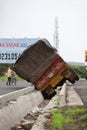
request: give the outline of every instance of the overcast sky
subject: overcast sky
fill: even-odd
[[[59,44],[59,52],[65,61],[69,61],[84,62],[84,50],[87,50],[87,0],[0,0],[0,38],[14,38],[12,37],[18,38],[22,38],[26,37],[31,38],[35,38],[39,37],[42,38],[46,38],[53,46],[54,44],[53,37],[54,33],[55,17],[57,16],[58,20],[58,24]]]

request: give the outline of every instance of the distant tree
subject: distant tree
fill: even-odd
[[[80,66],[70,65],[75,71],[78,75],[80,78],[85,78],[86,74],[86,71],[84,66]]]
[[[12,65],[10,64],[0,64],[0,76],[4,76],[7,71],[7,68]]]

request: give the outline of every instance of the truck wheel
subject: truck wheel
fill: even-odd
[[[69,82],[73,84],[75,83],[75,80],[72,80],[68,79]]]
[[[87,81],[87,76],[85,78]]]
[[[79,79],[78,75],[77,77],[76,75],[75,80],[78,81]]]
[[[48,95],[45,91],[43,91],[41,92],[45,100],[46,99],[50,99],[56,95],[56,94],[55,90],[52,94]]]

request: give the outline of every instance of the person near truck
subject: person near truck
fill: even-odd
[[[13,73],[13,71],[11,67],[9,67],[7,73],[7,81],[6,85],[10,85],[9,86],[11,85],[11,80]]]

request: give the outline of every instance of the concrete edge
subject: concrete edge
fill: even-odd
[[[0,107],[2,107],[6,105],[6,103],[12,100],[16,100],[18,97],[29,93],[33,91],[34,89],[33,85],[32,88],[30,85],[29,87],[19,90],[6,94],[0,96]]]
[[[59,106],[62,107],[66,105],[66,83],[64,83],[64,85],[62,87],[61,91],[59,93]]]
[[[32,92],[22,96],[18,97],[16,101],[10,101],[8,105],[3,107],[3,108],[0,109],[0,130],[6,130],[4,129],[8,130],[12,130],[10,129],[16,125],[16,124],[20,123],[20,122],[24,117],[25,115],[26,117],[27,113],[31,112],[32,109],[37,106],[42,102],[43,102],[44,99],[40,91],[35,91],[37,90],[33,91]]]

